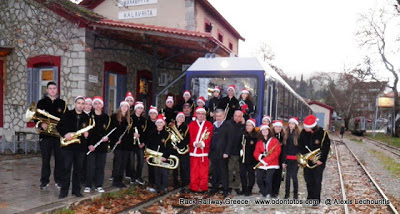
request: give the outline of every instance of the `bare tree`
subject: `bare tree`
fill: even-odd
[[[370,50],[376,51],[376,55],[372,54],[368,59],[370,63],[375,60],[381,62],[386,70],[392,75],[392,82],[388,86],[394,92],[394,110],[392,119],[397,117],[395,116],[399,113],[400,101],[398,95],[398,90],[397,86],[399,81],[400,68],[395,66],[393,62],[396,58],[392,55],[398,54],[398,50],[389,50],[388,43],[399,43],[400,40],[390,41],[387,35],[389,26],[394,23],[400,23],[399,9],[398,5],[394,7],[397,10],[391,10],[384,7],[382,8],[372,10],[365,14],[360,15],[359,23],[361,27],[356,36],[360,39],[360,47],[366,47]],[[395,119],[392,120],[392,133],[396,134],[396,124]],[[370,70],[367,74],[372,78],[377,78],[377,73]],[[399,3],[399,0],[396,2]]]

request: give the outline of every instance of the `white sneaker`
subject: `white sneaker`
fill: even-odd
[[[125,176],[126,181],[127,180],[131,180],[131,177],[127,176]]]
[[[111,177],[110,176],[109,181],[113,181],[113,177]]]
[[[151,187],[147,187],[146,190],[151,191],[149,192],[155,193],[157,191],[155,189]]]
[[[96,191],[100,193],[104,193],[105,191],[102,187],[98,187],[97,189],[96,187]]]
[[[57,183],[55,183],[55,187],[58,189],[61,189],[61,186]]]
[[[84,190],[84,193],[90,193],[91,189],[90,187],[86,187]]]

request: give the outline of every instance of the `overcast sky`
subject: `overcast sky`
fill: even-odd
[[[272,0],[209,0],[213,5],[239,32],[247,40],[239,44],[239,56],[254,56],[255,50],[264,42],[270,45],[276,56],[275,64],[282,68],[290,76],[299,76],[303,73],[308,76],[317,71],[332,72],[339,72],[343,70],[344,65],[349,66],[359,63],[365,54],[359,50],[355,34],[358,28],[357,21],[360,13],[364,13],[378,4],[376,0],[337,0],[333,1],[321,0],[294,0],[290,1]]]

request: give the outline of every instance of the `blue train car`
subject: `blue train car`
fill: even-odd
[[[298,117],[302,121],[305,116],[312,113],[310,106],[269,66],[260,62],[255,58],[229,57],[217,57],[215,58],[200,58],[189,67],[186,74],[185,89],[191,91],[195,98],[202,96],[209,99],[212,98],[212,91],[215,86],[220,86],[222,90],[222,96],[226,96],[226,92],[227,86],[232,84],[236,86],[236,96],[238,99],[241,89],[245,87],[250,89],[257,110],[253,116],[257,121],[257,125],[260,125],[261,121],[263,115],[269,115],[274,119],[278,119],[286,121],[291,117]]]

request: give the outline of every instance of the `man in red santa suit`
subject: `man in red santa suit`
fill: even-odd
[[[209,159],[208,158],[209,148],[210,150],[211,137],[213,134],[213,127],[212,123],[206,120],[206,110],[199,106],[196,110],[196,115],[197,119],[189,124],[190,142],[189,141],[190,163],[190,189],[195,192],[206,192],[208,189]]]

